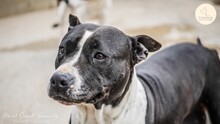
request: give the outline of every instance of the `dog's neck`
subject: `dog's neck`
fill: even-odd
[[[146,113],[147,101],[144,89],[141,83],[137,77],[135,70],[132,77],[132,81],[128,90],[124,97],[121,101],[117,106],[113,107],[110,105],[102,105],[101,109],[97,109],[91,104],[83,104],[77,105],[78,113],[78,120],[77,118],[79,124],[113,124],[111,123],[118,124],[135,124],[133,123],[144,124],[145,122],[145,117]]]

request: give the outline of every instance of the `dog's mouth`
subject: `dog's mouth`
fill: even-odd
[[[58,100],[57,99],[58,102],[64,105],[68,105],[67,106],[71,105],[75,105],[75,103],[71,102],[64,101]]]
[[[104,89],[100,92],[92,93],[86,93],[78,95],[80,94],[75,94],[71,96],[61,95],[63,94],[55,95],[50,95],[49,93],[49,96],[60,103],[64,105],[70,106],[71,105],[75,105],[83,103],[91,104],[95,104],[107,97],[108,97],[109,93],[107,88],[102,88]]]
[[[79,104],[79,103],[75,101],[71,101],[67,99],[62,97],[63,96],[58,95],[54,96],[49,96],[56,101],[57,101],[62,104],[64,105],[68,105],[68,106],[72,105]]]

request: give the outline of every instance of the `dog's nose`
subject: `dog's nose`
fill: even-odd
[[[60,71],[56,72],[52,75],[52,76],[50,80],[51,86],[54,87],[62,87],[60,88],[71,86],[72,85],[74,81],[73,82],[74,78],[71,74],[67,73],[59,72]]]

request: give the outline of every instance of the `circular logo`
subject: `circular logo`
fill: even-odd
[[[216,18],[216,11],[214,7],[212,5],[208,4],[202,4],[198,6],[195,12],[195,16],[197,20],[200,24],[207,25],[211,24],[212,23],[213,23]]]

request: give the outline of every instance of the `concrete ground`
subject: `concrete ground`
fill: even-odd
[[[50,28],[56,19],[56,9],[38,11],[9,17],[0,19],[0,100],[0,124],[52,124],[66,124],[69,119],[69,115],[72,108],[60,104],[54,101],[47,96],[47,87],[51,75],[54,70],[54,62],[60,38],[60,30]],[[217,11],[217,17],[214,23],[206,26],[199,24],[196,20],[194,15],[196,7],[202,3],[210,3],[210,1],[204,0],[193,1],[189,0],[180,1],[176,0],[155,0],[153,1],[147,0],[124,0],[115,0],[110,16],[109,25],[116,27],[130,35],[147,34],[162,43],[164,47],[181,42],[195,42],[196,37],[200,37],[204,45],[208,47],[217,49],[220,53],[220,15],[220,6],[213,5]]]

